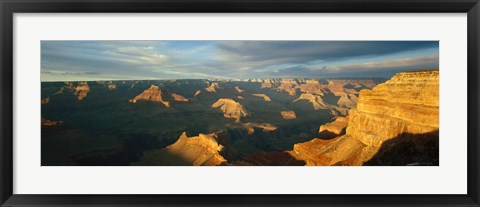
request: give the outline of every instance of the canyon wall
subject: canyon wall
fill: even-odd
[[[360,91],[356,109],[350,109],[346,134],[329,140],[314,139],[308,142],[296,144],[290,154],[299,160],[305,161],[307,165],[362,165],[374,158],[378,161],[380,155],[392,153],[384,150],[397,150],[400,145],[409,151],[417,153],[427,153],[435,158],[435,150],[438,162],[439,101],[439,74],[438,70],[427,71],[407,72],[399,73],[384,83],[377,86],[371,90],[364,90]],[[397,164],[403,165],[416,160],[404,158],[397,163],[389,163],[393,165]],[[422,155],[407,154],[409,156],[426,158]],[[396,153],[404,153],[400,151]]]

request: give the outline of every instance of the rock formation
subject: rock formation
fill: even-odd
[[[329,140],[314,139],[306,143],[295,144],[294,150],[289,153],[297,159],[305,161],[307,165],[363,165],[374,157],[377,161],[383,159],[376,154],[380,151],[386,155],[385,148],[392,149],[396,146],[403,146],[411,152],[416,152],[415,156],[407,152],[401,162],[388,164],[406,164],[415,160],[414,158],[424,158],[418,154],[429,154],[425,157],[432,158],[430,154],[438,153],[438,141],[439,119],[439,83],[438,70],[430,71],[407,72],[399,73],[386,82],[377,86],[371,90],[362,90],[359,95],[356,109],[352,109],[349,113],[348,125],[346,129],[346,134]],[[427,142],[429,147],[425,146]]]
[[[134,98],[129,100],[131,103],[135,103],[139,100],[145,101],[158,102],[162,103],[165,107],[170,107],[170,106],[169,102],[163,100],[162,97],[162,92],[159,87],[160,86],[152,85],[151,86],[149,89],[147,89],[140,94],[138,95]]]
[[[323,101],[322,97],[318,95],[314,95],[309,93],[303,93],[305,94],[301,94],[299,98],[293,101],[294,102],[296,102],[300,100],[306,100],[312,103],[313,106],[315,110],[324,109],[328,109],[330,106],[326,103]]]
[[[283,119],[296,119],[296,115],[294,111],[281,111],[281,116],[282,114]]]
[[[184,102],[188,102],[188,99],[178,94],[172,93],[171,95],[172,97],[175,101]]]
[[[117,84],[116,84],[111,81],[108,83],[108,89],[111,90],[115,90],[117,86]]]
[[[297,82],[295,80],[291,79],[282,79],[280,84],[277,88],[277,90],[282,91],[284,91],[288,93],[289,95],[294,96],[296,95],[296,88]]]
[[[87,95],[90,89],[90,88],[87,82],[85,81],[81,82],[79,82],[77,86],[75,88],[75,95],[79,101],[83,100]]]
[[[48,104],[50,100],[50,97],[46,97],[42,99],[41,100],[41,104]]]
[[[241,100],[245,99],[241,96],[237,96],[238,99],[243,99]]]
[[[247,130],[249,135],[254,133],[255,132],[255,128],[259,128],[263,130],[265,132],[269,132],[273,131],[277,129],[277,127],[271,124],[267,123],[244,123],[242,124]]]
[[[199,90],[197,90],[194,95],[194,97],[200,94],[202,92]]]
[[[235,89],[238,93],[241,93],[246,90],[241,89],[239,86],[236,86]]]
[[[212,93],[216,93],[218,88],[219,90],[220,88],[217,82],[213,82],[209,87],[205,88],[205,91]]]
[[[180,137],[174,144],[167,146],[164,150],[174,155],[181,157],[185,161],[195,166],[213,166],[225,164],[226,160],[219,153],[224,147],[216,142],[217,135],[216,133],[208,134],[200,134],[194,137],[188,137],[185,131]]]
[[[229,98],[222,98],[215,102],[212,106],[212,108],[216,108],[220,107],[221,111],[224,113],[224,117],[227,118],[232,118],[236,120],[236,122],[239,122],[242,117],[244,117],[248,116],[248,113],[241,104]]]
[[[270,102],[271,101],[270,97],[266,96],[268,95],[262,94],[251,94],[254,96],[258,97],[262,97],[266,102]]]
[[[348,117],[337,117],[334,121],[320,126],[319,133],[326,131],[333,133],[337,135],[340,135],[348,125]]]
[[[62,126],[65,124],[61,121],[52,121],[47,119],[41,118],[41,125],[44,126]]]

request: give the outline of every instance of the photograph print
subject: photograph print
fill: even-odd
[[[192,41],[157,40],[101,41],[67,41],[43,40],[41,44],[41,166],[306,166],[439,166],[439,41],[286,41],[235,40],[227,41],[204,40]]]

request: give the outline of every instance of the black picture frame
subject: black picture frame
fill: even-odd
[[[478,121],[479,113],[479,47],[479,22],[480,5],[478,0],[339,0],[335,1],[327,0],[145,0],[136,1],[132,0],[75,0],[71,1],[63,0],[0,0],[1,20],[1,42],[0,61],[1,65],[0,82],[0,103],[1,125],[0,132],[1,136],[0,145],[0,200],[1,206],[138,206],[272,206],[276,205],[287,206],[371,206],[375,205],[408,206],[480,206],[479,195],[479,125]],[[194,12],[249,13],[263,12],[268,13],[315,13],[319,12],[340,13],[468,13],[468,150],[468,193],[464,195],[307,195],[27,195],[13,194],[13,152],[12,148],[13,138],[13,74],[13,14],[18,13],[115,13],[118,12],[151,13],[155,12],[178,13]]]

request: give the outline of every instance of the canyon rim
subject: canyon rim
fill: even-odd
[[[49,41],[41,41],[41,115],[38,119],[41,125],[41,166],[349,166],[439,166],[439,77],[439,41],[159,41]]]

